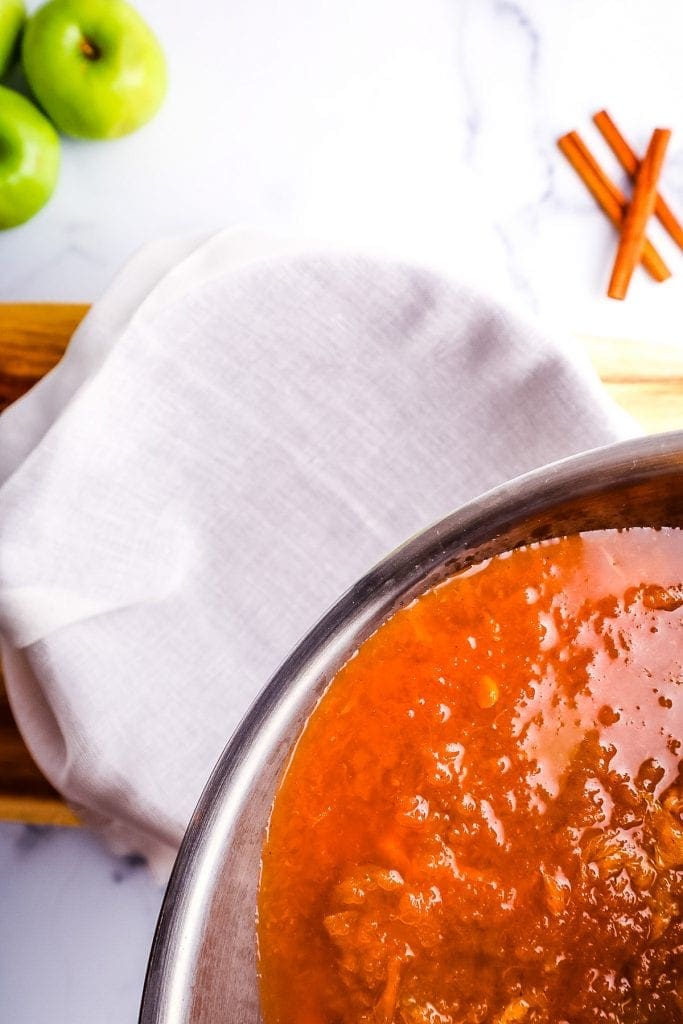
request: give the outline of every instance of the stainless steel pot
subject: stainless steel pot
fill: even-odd
[[[150,959],[139,1024],[253,1024],[260,1020],[256,968],[255,912],[261,848],[270,808],[283,767],[310,711],[341,665],[381,622],[416,595],[465,566],[518,545],[543,538],[592,529],[642,525],[683,527],[683,431],[610,446],[556,463],[515,480],[484,495],[407,542],[377,566],[344,595],[303,640],[265,688],[230,741],[209,780],[188,827],[162,907]]]

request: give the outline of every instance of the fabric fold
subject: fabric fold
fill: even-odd
[[[489,299],[421,268],[346,254],[313,252],[239,233],[223,233],[208,239],[173,240],[142,251],[87,317],[59,367],[0,419],[0,618],[8,693],[20,728],[46,777],[120,850],[142,852],[164,871],[216,758],[248,705],[300,637],[347,587],[404,539],[488,488],[552,460],[638,433],[633,422],[610,401],[585,358],[564,341],[512,316]]]

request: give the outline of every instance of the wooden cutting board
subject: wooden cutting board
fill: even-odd
[[[683,429],[683,351],[638,342],[578,337],[575,344],[585,348],[610,394],[649,432]],[[41,304],[0,305],[0,411],[23,394],[58,362],[73,331],[87,311],[87,305]],[[9,704],[0,677],[0,817],[32,823],[77,824],[77,819],[41,774],[16,729]]]

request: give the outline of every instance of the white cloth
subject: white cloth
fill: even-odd
[[[576,347],[517,320],[490,301],[423,269],[348,255],[279,252],[248,236],[225,233],[209,239],[183,239],[154,244],[136,256],[79,328],[61,365],[0,419],[0,623],[7,688],[19,726],[41,769],[66,798],[119,849],[142,851],[161,869],[172,857],[205,779],[246,707],[299,638],[351,583],[405,538],[492,485],[551,460],[633,434],[635,425],[611,403]]]

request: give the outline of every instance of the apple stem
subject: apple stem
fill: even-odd
[[[101,54],[101,52],[97,45],[84,36],[80,44],[80,49],[84,56],[89,60],[95,60],[99,58]]]

